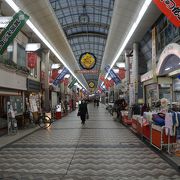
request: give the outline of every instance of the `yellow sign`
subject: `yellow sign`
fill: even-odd
[[[90,89],[91,88],[94,88],[95,85],[94,82],[91,81],[89,84]]]
[[[91,53],[85,52],[87,53],[83,53],[80,57],[80,65],[81,65],[83,69],[91,69],[95,66],[96,62],[96,60],[95,56]]]

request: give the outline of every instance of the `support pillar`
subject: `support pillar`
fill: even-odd
[[[133,60],[132,67],[133,81],[134,87],[135,99],[135,103],[138,103],[138,88],[139,78],[138,74],[139,70],[138,65],[139,67],[138,49],[138,45],[139,44],[135,43],[133,45]]]
[[[45,62],[45,79],[44,77],[45,81],[45,96],[44,103],[44,107],[43,107],[46,112],[49,112],[50,110],[49,90],[49,60],[50,50],[45,50],[43,53],[43,58]]]

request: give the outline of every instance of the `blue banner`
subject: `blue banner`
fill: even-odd
[[[110,66],[108,64],[105,68],[105,70],[111,77],[115,83],[116,85],[120,83],[121,83],[121,81],[118,75],[111,69],[110,70]]]
[[[56,78],[53,82],[53,85],[56,86],[58,85],[59,81],[61,81],[68,72],[69,74],[69,70],[68,69],[64,67],[62,71]]]

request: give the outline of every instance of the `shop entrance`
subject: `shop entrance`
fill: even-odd
[[[5,135],[3,134],[7,134],[8,129],[7,128],[7,109],[6,105],[8,100],[8,96],[4,96],[0,95],[0,136]]]

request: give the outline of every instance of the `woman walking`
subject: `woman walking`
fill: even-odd
[[[87,104],[84,99],[81,101],[81,104],[79,104],[79,114],[82,122],[80,123],[84,125],[85,123],[86,117],[88,114]]]

